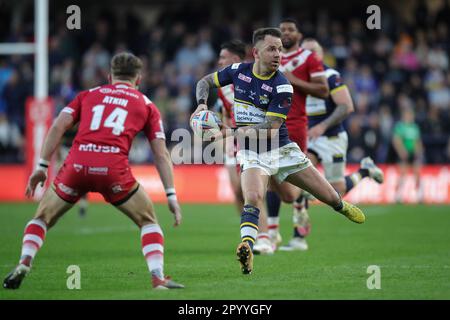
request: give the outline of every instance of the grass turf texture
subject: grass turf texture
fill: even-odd
[[[247,276],[241,275],[234,251],[239,241],[239,217],[232,205],[183,205],[184,219],[180,228],[172,228],[172,217],[165,205],[157,205],[156,210],[165,235],[165,273],[187,286],[184,290],[157,291],[151,290],[150,277],[142,254],[138,229],[124,216],[112,207],[101,204],[90,204],[86,218],[78,217],[76,207],[69,211],[47,235],[46,242],[36,258],[32,272],[27,276],[19,290],[0,289],[0,299],[450,299],[450,211],[448,206],[405,206],[401,205],[364,207],[367,217],[365,225],[354,224],[324,206],[314,206],[309,210],[314,227],[308,241],[311,249],[306,252],[278,252],[272,256],[256,256],[253,275]],[[23,229],[35,210],[36,204],[0,204],[0,273],[2,280],[18,261]],[[68,265],[78,265],[81,269],[81,290],[67,290],[66,283],[69,276],[66,272]],[[381,269],[381,290],[369,290],[366,285],[368,265],[378,265]],[[282,209],[281,224],[284,243],[291,237],[291,208],[285,204]]]

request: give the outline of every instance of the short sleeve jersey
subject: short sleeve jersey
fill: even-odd
[[[325,75],[323,65],[321,61],[315,53],[309,50],[299,48],[297,51],[290,53],[283,54],[281,64],[280,71],[285,72],[290,72],[297,78],[309,82],[312,77],[323,76]],[[293,96],[292,107],[288,116],[288,127],[299,125],[306,125],[307,118],[305,109],[306,103],[306,95],[299,90],[295,90]]]
[[[81,92],[61,111],[72,115],[74,122],[79,124],[78,131],[66,161],[76,162],[81,164],[99,166],[103,165],[120,167],[128,165],[128,155],[133,139],[140,131],[144,132],[149,141],[158,138],[165,139],[164,132],[159,110],[148,98],[137,90],[124,83],[117,83],[113,85],[106,85]]]
[[[327,99],[322,99],[318,98],[308,95],[306,101],[306,111],[308,118],[308,124],[309,128],[313,127],[327,118],[333,113],[337,106],[333,100],[330,94],[332,94],[347,87],[343,82],[339,72],[336,70],[324,65],[325,70],[325,74],[329,85],[330,95]],[[328,128],[324,134],[326,136],[335,136],[339,133],[345,130],[341,122],[332,127]]]
[[[286,119],[291,106],[293,88],[285,76],[278,70],[268,76],[264,77],[253,72],[253,63],[237,63],[226,67],[214,74],[214,80],[217,87],[222,87],[230,84],[234,84],[234,93],[233,110],[235,122],[237,126],[244,126],[257,124],[263,122],[267,116],[272,116]],[[278,147],[291,143],[285,123],[283,123],[279,130]],[[270,145],[266,149],[271,150]]]

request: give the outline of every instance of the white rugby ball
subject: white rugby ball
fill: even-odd
[[[210,140],[214,135],[220,131],[221,121],[217,115],[217,114],[212,111],[208,110],[203,110],[196,114],[191,120],[190,124],[194,134],[202,138],[202,140]]]

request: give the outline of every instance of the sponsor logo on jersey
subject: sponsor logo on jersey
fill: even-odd
[[[250,95],[248,96],[251,100],[255,100],[256,92],[253,92],[251,89],[250,91]]]
[[[75,190],[67,186],[62,183],[58,183],[58,187],[60,190],[61,191],[66,194],[74,197],[78,196],[78,192]]]
[[[232,63],[231,69],[234,70],[238,68],[241,63],[234,63],[233,65]]]
[[[111,189],[114,194],[116,194],[122,192],[123,190],[121,186],[122,185],[113,185]]]
[[[283,92],[289,93],[293,93],[293,89],[292,85],[288,84],[283,84],[285,85],[278,85],[276,88],[276,92],[279,93],[285,93]]]
[[[117,89],[113,90],[109,88],[103,88],[101,89],[112,90],[106,93],[109,94],[121,94],[133,97],[134,98],[139,99],[139,96],[136,94],[132,92],[130,92],[126,90],[121,89]]]
[[[88,174],[95,175],[107,175],[108,173],[108,167],[89,167],[88,170]]]
[[[244,81],[248,83],[250,83],[252,79],[252,78],[245,75],[241,73],[239,73],[238,78],[239,79]]]
[[[265,95],[261,96],[259,96],[259,100],[261,105],[265,105],[269,103],[269,98]]]
[[[120,148],[112,146],[106,146],[98,145],[91,143],[87,144],[80,144],[79,149],[79,151],[91,152],[102,153],[120,153]]]
[[[247,91],[243,89],[238,86],[236,86],[235,89],[235,91],[241,94],[245,94],[246,92]]]
[[[263,83],[261,87],[262,89],[268,91],[268,92],[272,92],[273,90],[273,88],[272,87],[267,85],[268,84]]]
[[[73,164],[73,166],[74,170],[78,173],[79,172],[83,169],[83,165],[77,164]]]
[[[112,92],[112,89],[110,88],[101,88],[99,91],[104,94],[108,94]]]

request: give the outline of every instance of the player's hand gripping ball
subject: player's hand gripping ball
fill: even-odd
[[[209,110],[204,110],[197,113],[191,120],[190,124],[194,134],[201,138],[205,141],[209,140],[220,132],[222,123],[218,116],[213,112]]]

